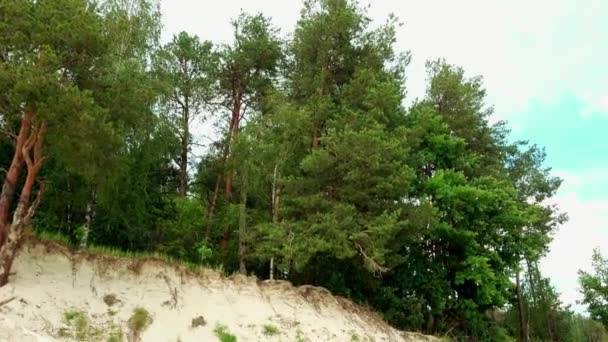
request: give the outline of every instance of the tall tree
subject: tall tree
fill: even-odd
[[[104,55],[107,51],[101,21],[95,6],[88,1],[74,0],[61,0],[50,2],[22,1],[5,3],[0,9],[3,55],[0,65],[0,85],[8,91],[2,93],[3,115],[10,120],[12,127],[20,127],[10,169],[4,181],[0,202],[0,255],[2,255],[0,275],[0,286],[6,283],[16,249],[39,201],[40,197],[32,200],[31,195],[43,162],[43,141],[76,159],[85,164],[100,154],[87,149],[90,145],[80,140],[82,134],[91,133],[90,141],[109,132],[105,114],[91,92],[103,74]],[[16,209],[13,204],[23,166],[28,168]],[[12,221],[8,218],[13,210]]]
[[[201,118],[206,105],[209,105],[213,94],[213,85],[215,81],[214,70],[216,66],[216,55],[213,50],[213,44],[207,41],[200,43],[198,36],[191,36],[184,31],[174,36],[171,42],[164,46],[162,50],[157,53],[154,59],[154,70],[165,87],[165,90],[161,101],[180,141],[180,155],[175,161],[180,170],[179,183],[179,195],[183,197],[187,195],[189,182],[189,156],[191,152],[191,147],[194,142],[191,132],[191,127],[194,121]]]
[[[49,160],[43,171],[43,177],[48,180],[47,190],[34,224],[37,229],[45,229],[65,234],[76,242],[85,234],[91,243],[114,243],[118,246],[133,248],[148,244],[144,238],[149,236],[145,231],[151,230],[163,204],[160,192],[178,189],[173,183],[173,169],[169,162],[178,144],[171,139],[168,126],[163,118],[158,118],[153,111],[158,95],[158,84],[149,72],[151,55],[159,46],[160,15],[155,0],[108,0],[101,3],[98,10],[105,47],[104,55],[98,58],[97,77],[88,79],[86,86],[97,105],[103,108],[103,116],[97,115],[93,116],[99,126],[97,130],[83,133],[77,146],[84,152],[74,153],[63,153],[70,146],[62,146],[72,140],[58,140],[48,144],[47,153]]]
[[[406,163],[407,148],[399,122],[404,119],[404,109],[400,106],[404,95],[402,70],[408,63],[408,55],[398,55],[393,49],[396,21],[392,19],[384,26],[374,30],[368,28],[369,19],[355,3],[341,0],[306,1],[291,47],[293,58],[290,77],[290,94],[294,102],[307,116],[311,148],[299,157],[299,168],[289,177],[281,194],[284,215],[282,225],[294,236],[293,242],[286,251],[293,264],[295,274],[300,273],[303,281],[323,281],[323,277],[339,276],[330,269],[314,272],[314,260],[341,260],[353,264],[355,269],[366,270],[371,274],[381,274],[397,263],[389,246],[390,242],[403,228],[399,203],[406,198],[412,174]]]
[[[277,35],[277,31],[272,25],[269,19],[261,14],[255,15],[241,14],[233,23],[234,33],[234,42],[230,45],[225,45],[220,49],[219,85],[216,95],[222,108],[227,110],[229,120],[223,142],[223,151],[220,157],[226,173],[224,192],[226,203],[230,203],[232,196],[234,171],[237,167],[238,161],[233,148],[237,142],[240,130],[248,113],[258,113],[262,110],[264,103],[264,98],[272,91],[282,53],[281,42]],[[218,174],[215,187],[209,207],[209,224],[211,224],[215,207],[218,199],[222,174]],[[229,242],[230,232],[226,226],[222,231],[221,245],[224,250]]]

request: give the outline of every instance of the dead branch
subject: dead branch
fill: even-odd
[[[1,133],[10,137],[13,139],[17,139],[18,136],[15,134],[11,132],[1,129],[0,128],[0,133]]]
[[[358,242],[351,240],[363,258],[364,260],[370,267],[375,274],[380,274],[385,273],[389,271],[389,268],[387,268],[377,263],[374,259],[370,257],[366,254],[364,249]]]

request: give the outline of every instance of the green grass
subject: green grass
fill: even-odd
[[[59,243],[65,245],[70,245],[70,242],[68,238],[61,234],[56,232],[40,231],[34,231],[33,234],[37,239],[44,241],[50,241]]]
[[[108,338],[106,342],[122,342],[122,338],[121,335],[119,335],[112,333]]]
[[[110,328],[111,332],[106,341],[107,342],[122,342],[123,340],[123,333],[121,327],[117,325],[112,324]]]
[[[74,334],[78,340],[84,340],[88,333],[88,326],[89,326],[87,317],[85,312],[75,309],[68,309],[63,314],[63,319],[66,324],[74,329]]]
[[[70,309],[63,312],[63,317],[64,323],[70,328],[61,328],[58,333],[59,336],[73,338],[79,341],[98,341],[104,333],[104,329],[92,326],[85,311],[74,309]]]
[[[215,327],[214,330],[215,335],[219,338],[220,342],[237,342],[237,337],[234,335],[230,333],[227,326],[218,323]]]
[[[263,334],[268,337],[278,335],[279,333],[279,331],[277,327],[273,325],[269,324],[265,324],[261,327],[263,327]]]
[[[182,260],[175,258],[163,253],[142,251],[132,251],[124,250],[114,247],[91,244],[87,244],[86,248],[80,250],[88,251],[92,253],[109,256],[117,258],[123,258],[136,260],[141,259],[154,259],[162,261],[170,265],[175,265],[184,267],[193,272],[197,273],[206,266],[204,265]],[[55,242],[73,249],[79,249],[78,246],[74,245],[67,237],[62,234],[56,232],[38,231],[34,231],[34,236],[41,241],[46,241]]]
[[[134,310],[131,316],[128,321],[128,326],[130,330],[138,335],[148,327],[153,321],[153,320],[150,314],[146,309],[137,306]]]

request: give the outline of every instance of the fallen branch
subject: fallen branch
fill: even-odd
[[[3,301],[0,301],[0,306],[2,306],[9,303],[15,299],[17,298],[14,296],[10,298]]]

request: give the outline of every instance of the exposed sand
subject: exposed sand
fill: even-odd
[[[10,284],[0,289],[0,303],[12,298],[10,302],[0,306],[0,341],[71,341],[75,340],[106,341],[112,332],[122,330],[123,341],[137,339],[129,334],[128,321],[135,307],[142,307],[151,313],[154,322],[139,336],[141,341],[160,342],[219,341],[213,330],[217,324],[222,324],[241,341],[438,341],[434,338],[400,331],[390,327],[371,311],[342,298],[333,296],[325,289],[309,286],[295,287],[284,281],[258,281],[254,278],[241,276],[225,277],[213,270],[205,270],[195,274],[181,267],[154,260],[132,260],[92,254],[87,252],[73,253],[64,247],[53,243],[27,242],[15,261]],[[75,309],[85,313],[88,324],[85,335],[75,337],[77,328],[64,322],[64,312]],[[272,336],[264,335],[264,324],[275,326],[278,333]],[[205,322],[203,326],[192,327],[193,320],[202,316]],[[117,302],[108,306],[112,299]]]

